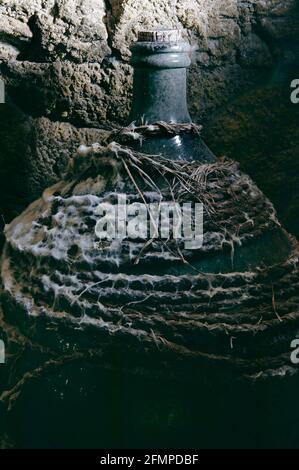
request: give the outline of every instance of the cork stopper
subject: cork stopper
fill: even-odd
[[[138,41],[141,42],[154,42],[152,43],[168,42],[170,43],[182,41],[182,31],[177,29],[156,28],[151,30],[141,31],[138,34]]]

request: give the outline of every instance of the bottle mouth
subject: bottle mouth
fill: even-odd
[[[177,29],[165,28],[155,28],[153,29],[139,31],[138,36],[138,42],[163,43],[175,43],[182,42],[183,40],[182,30]]]
[[[134,66],[135,64],[147,61],[149,60],[143,57],[147,56],[160,55],[168,55],[169,57],[165,60],[171,62],[170,68],[181,67],[189,67],[190,63],[190,60],[188,56],[192,49],[189,42],[183,37],[183,29],[164,28],[156,28],[139,31],[137,41],[131,45],[131,51],[133,56],[131,62]],[[155,62],[157,60],[153,58],[150,60]],[[158,59],[159,62],[162,59]],[[177,56],[179,53],[180,57]]]

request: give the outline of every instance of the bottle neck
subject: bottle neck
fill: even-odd
[[[147,123],[151,124],[158,121],[162,121],[170,123],[190,123],[191,119],[188,110],[186,92],[186,71],[190,64],[190,59],[188,54],[190,47],[187,43],[164,44],[140,43],[135,44],[132,48],[132,62],[134,66],[134,87],[132,108],[129,121],[134,122],[138,125]]]

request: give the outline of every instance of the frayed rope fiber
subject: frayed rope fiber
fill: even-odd
[[[105,142],[87,147],[81,146],[70,164],[64,179],[44,192],[43,197],[35,202],[6,228],[6,243],[1,265],[3,310],[1,324],[11,343],[25,343],[29,349],[38,350],[44,359],[45,368],[61,367],[63,361],[87,359],[109,367],[117,364],[120,357],[123,368],[138,371],[161,369],[166,375],[179,366],[183,373],[226,370],[248,380],[296,373],[290,361],[290,343],[299,327],[299,308],[298,243],[281,229],[272,205],[247,175],[243,174],[236,163],[224,158],[210,164],[168,160],[158,155],[148,155],[128,147],[130,139],[144,138],[151,133],[180,133],[180,129],[159,123],[153,126],[112,132]],[[157,200],[202,202],[204,206],[204,244],[199,250],[188,252],[179,242],[156,240],[146,244],[141,240],[125,240],[120,244],[112,243],[97,251],[95,229],[98,217],[96,211],[101,202],[114,201],[118,193],[126,193],[130,201],[139,202]],[[291,250],[271,265],[258,264],[242,269],[235,269],[236,252],[255,250],[257,241],[277,231],[287,240]],[[217,261],[229,258],[228,269],[218,269]],[[190,125],[181,132],[199,132],[199,128]],[[11,389],[18,392],[23,383],[22,379]],[[33,377],[43,372],[42,360]]]

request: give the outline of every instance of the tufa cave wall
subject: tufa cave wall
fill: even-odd
[[[126,121],[130,105],[132,86],[129,45],[136,39],[138,29],[160,25],[184,28],[192,44],[197,45],[189,75],[189,106],[194,121],[204,124],[204,138],[217,155],[224,154],[241,162],[242,169],[248,172],[276,205],[281,219],[290,231],[299,236],[299,133],[298,129],[299,107],[290,102],[290,82],[299,76],[299,0],[0,0],[0,76],[6,83],[6,104],[0,104],[0,212],[2,223],[8,222],[45,188],[61,177],[67,162],[79,144],[98,141],[105,130]]]

